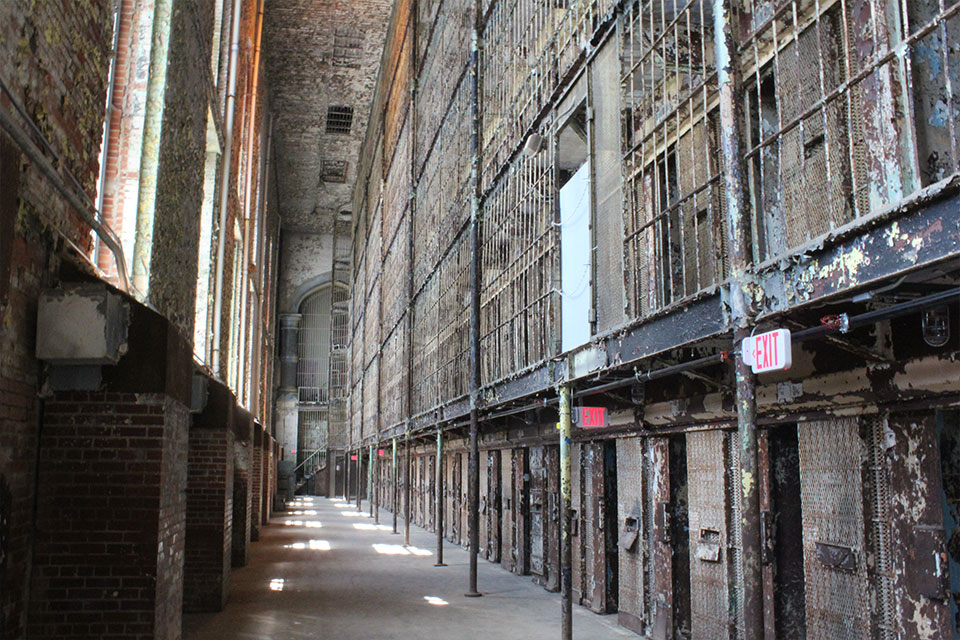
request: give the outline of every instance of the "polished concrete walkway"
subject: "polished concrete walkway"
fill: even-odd
[[[196,614],[184,616],[185,640],[234,639],[318,639],[343,640],[404,639],[489,639],[555,640],[560,638],[560,594],[546,592],[527,577],[519,577],[481,559],[478,576],[482,598],[464,598],[468,572],[468,552],[447,543],[443,554],[448,567],[434,568],[435,535],[411,526],[411,548],[402,547],[402,534],[392,535],[392,515],[382,512],[379,527],[366,513],[357,512],[354,505],[324,498],[306,498],[289,513],[275,517],[271,525],[262,529],[260,542],[254,544],[249,566],[233,571],[229,604],[220,614]],[[574,637],[586,640],[638,637],[616,625],[616,615],[600,616],[574,606]]]

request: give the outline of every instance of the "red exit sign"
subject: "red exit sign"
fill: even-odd
[[[576,414],[578,426],[582,428],[601,428],[606,426],[606,409],[603,407],[578,407]]]
[[[378,449],[378,455],[379,457],[383,457],[385,452],[384,453],[384,449]]]
[[[356,454],[352,454],[351,456],[351,460],[354,461],[358,460],[358,455]]]
[[[745,338],[742,342],[741,349],[744,363],[751,366],[753,372],[758,373],[789,369],[792,364],[791,332],[785,328]]]

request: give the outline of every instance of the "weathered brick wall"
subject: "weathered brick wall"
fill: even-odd
[[[189,611],[220,611],[226,602],[231,567],[234,463],[233,452],[234,440],[232,431],[224,425],[211,428],[194,426],[190,432],[187,499],[186,546],[184,580],[184,610]]]
[[[28,621],[30,638],[90,637],[95,638],[178,638],[180,634],[188,413],[184,406],[164,395],[97,392],[62,392],[46,403],[41,444],[34,565]]]
[[[0,295],[0,520],[5,523],[0,540],[0,637],[23,638],[26,612],[26,588],[29,572],[37,434],[37,364],[33,357],[36,303],[40,289],[52,283],[59,259],[51,252],[58,229],[82,247],[90,241],[77,218],[34,167],[25,162],[17,147],[0,133],[0,170],[3,176],[0,200],[2,261]],[[88,192],[92,191],[97,177],[97,154],[101,133],[111,27],[108,2],[62,2],[54,0],[0,2],[0,78],[49,140],[64,169],[73,173]],[[13,110],[4,98],[4,110]]]
[[[236,441],[234,448],[233,519],[232,546],[232,567],[245,567],[249,557],[251,534],[251,454],[252,446],[250,442]]]
[[[210,66],[215,1],[210,0],[174,3],[169,44],[170,67],[168,71],[156,202],[151,263],[150,298],[151,304],[189,336],[193,336],[200,213],[204,195],[202,178],[206,155],[207,106],[213,94],[213,84]]]
[[[262,428],[258,424],[256,428],[255,439],[251,451],[251,486],[250,490],[251,496],[251,541],[258,541],[260,534],[264,472],[263,457],[263,435]]]

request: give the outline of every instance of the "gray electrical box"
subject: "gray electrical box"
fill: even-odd
[[[40,297],[38,312],[36,358],[57,365],[115,365],[126,352],[129,311],[122,297],[101,284],[83,284],[45,291]]]

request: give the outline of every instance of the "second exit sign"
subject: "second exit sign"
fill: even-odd
[[[606,409],[603,407],[578,407],[575,414],[577,425],[582,428],[601,428],[606,426]]]

